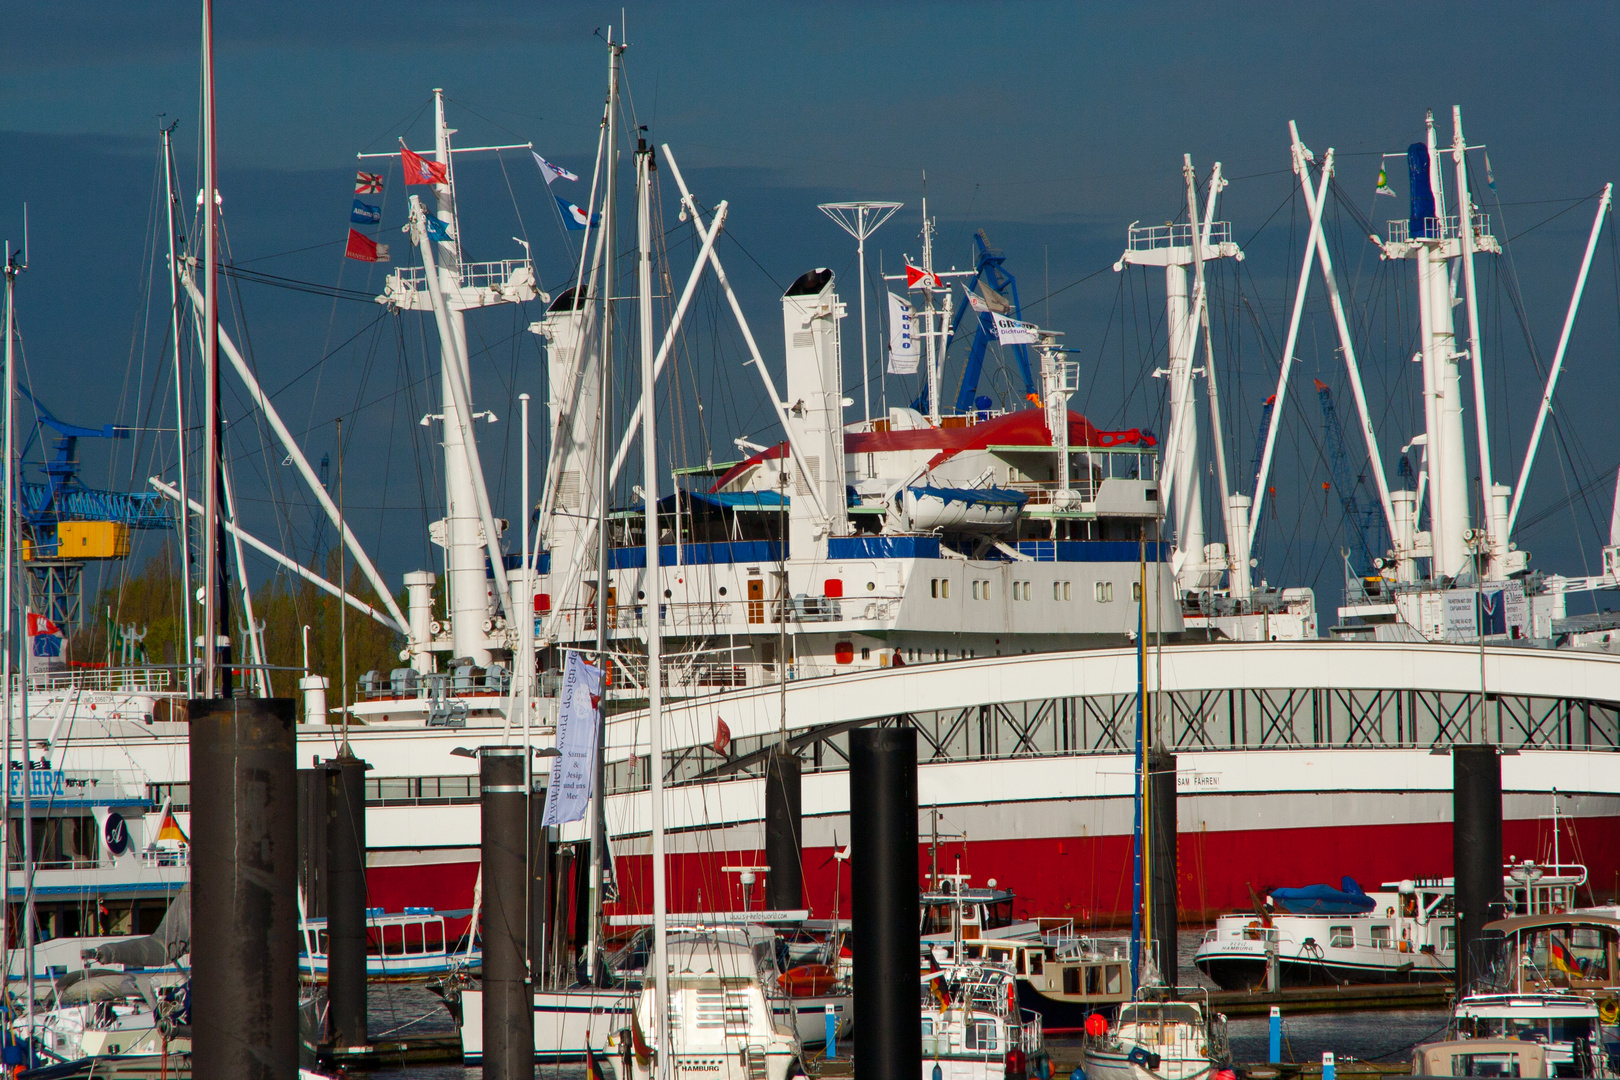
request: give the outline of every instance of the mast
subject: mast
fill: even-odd
[[[608,522],[611,476],[608,464],[610,371],[613,342],[613,296],[615,285],[615,251],[619,92],[624,45],[614,43],[609,28],[610,80],[606,117],[607,133],[604,164],[606,171],[600,251],[603,269],[601,280],[604,284],[598,371],[596,466],[599,474],[596,529],[598,580],[595,598],[597,660],[603,669],[605,690],[608,667],[608,585],[610,573]],[[596,774],[593,779],[590,815],[587,980],[596,983],[598,954],[602,943],[602,888],[606,857],[605,812],[605,762],[606,708],[598,710]],[[651,399],[653,382],[651,376],[643,383],[643,398]],[[651,427],[643,430],[643,441],[650,445]]]
[[[924,289],[925,321],[925,340],[927,344],[927,367],[928,415],[931,422],[937,427],[940,421],[940,391],[939,382],[943,365],[935,330],[935,308],[934,303],[932,243],[934,228],[927,209],[926,178],[924,173],[924,193],[922,197],[922,210],[923,268],[930,276]],[[949,304],[951,295],[947,291],[945,301]]]
[[[26,264],[16,261],[8,240],[5,255],[4,429],[5,476],[3,481],[5,517],[3,532],[3,611],[0,622],[10,640],[0,652],[0,669],[3,673],[5,698],[4,767],[4,786],[0,790],[0,806],[9,830],[11,801],[10,796],[13,750],[13,686],[12,647],[16,648],[19,659],[26,644],[26,633],[12,634],[11,627],[21,627],[22,615],[13,609],[15,534],[15,482],[14,411],[15,389],[14,366],[14,293],[17,276]],[[3,881],[5,899],[0,902],[0,928],[6,932],[5,942],[11,939],[9,892],[9,836],[5,841]],[[9,981],[9,952],[0,942],[0,954],[8,958],[0,979],[0,987]],[[31,957],[31,934],[23,934],[20,938]],[[32,1035],[32,995],[30,982],[29,1004],[30,1016],[28,1032]],[[30,830],[25,827],[23,831],[26,839]]]
[[[203,0],[202,80],[203,84],[204,174],[203,210],[204,254],[204,521],[202,533],[204,548],[203,619],[203,697],[212,698],[230,695],[228,597],[225,587],[224,536],[220,528],[222,492],[220,459],[222,438],[219,407],[219,258],[216,224],[217,154],[214,92],[212,0]],[[227,639],[223,654],[218,644],[222,634]]]
[[[1144,529],[1139,532],[1139,590],[1140,594],[1136,657],[1137,676],[1136,723],[1134,747],[1132,929],[1130,943],[1130,965],[1133,998],[1139,988],[1141,979],[1141,949],[1144,930],[1144,912],[1146,868],[1144,845],[1145,702],[1146,620],[1146,542]]]
[[[188,480],[188,460],[186,452],[185,390],[180,323],[180,269],[177,251],[172,133],[178,124],[177,120],[161,132],[164,162],[171,299],[171,333],[174,345],[173,357],[174,363],[179,504],[181,508],[179,518],[185,670],[185,686],[188,696],[194,696],[195,669],[193,661],[194,657],[193,595],[191,585],[191,563]]]
[[[661,629],[661,606],[657,512],[659,484],[656,427],[652,291],[650,193],[653,153],[642,138],[636,154],[638,211],[638,308],[643,392],[641,396],[643,463],[645,572],[645,625],[647,629],[647,676],[654,924],[652,963],[655,975],[656,1076],[670,1076],[671,1048],[668,1017],[667,908],[663,792]]]

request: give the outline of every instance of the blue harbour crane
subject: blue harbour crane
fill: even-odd
[[[1325,445],[1332,479],[1331,485],[1344,510],[1345,526],[1349,533],[1358,565],[1354,568],[1362,575],[1373,574],[1376,558],[1388,549],[1389,542],[1381,508],[1377,503],[1364,509],[1360,505],[1356,490],[1366,477],[1351,473],[1348,452],[1330,388],[1319,378],[1314,383],[1319,399],[1323,416]]]
[[[970,294],[979,295],[991,311],[977,313],[974,337],[955,404],[955,412],[960,415],[974,410],[987,345],[996,337],[991,310],[1021,320],[1022,316],[1016,280],[1005,268],[1005,254],[989,245],[985,232],[981,229],[975,232],[975,274],[965,285]],[[1040,400],[1027,345],[1011,346],[1023,380],[1026,398]],[[964,314],[971,309],[965,304],[955,311],[947,347],[959,331]]]
[[[109,424],[98,428],[75,425],[58,418],[25,387],[17,387],[34,407],[39,427],[56,435],[49,454],[38,466],[45,478],[33,481],[18,477],[17,510],[22,530],[22,554],[29,581],[31,607],[70,634],[84,626],[82,574],[87,562],[121,559],[129,555],[132,531],[171,528],[174,523],[165,500],[157,491],[117,492],[87,488],[81,481],[77,448],[79,439],[128,440],[131,428]],[[26,458],[33,436],[18,458]]]

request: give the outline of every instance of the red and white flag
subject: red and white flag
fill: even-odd
[[[356,230],[350,228],[345,253],[346,258],[369,262],[388,262],[390,257],[389,246],[377,243]]]
[[[359,170],[356,175],[355,188],[355,194],[381,193],[383,189],[384,179],[381,174],[374,174]]]
[[[908,289],[939,289],[945,287],[942,277],[907,263],[906,268],[906,279]]]
[[[731,734],[728,726],[722,718],[717,718],[717,727],[713,747],[716,753],[726,756],[731,740]]]
[[[401,152],[404,177],[404,182],[408,185],[448,184],[448,167],[446,163],[425,159],[412,151],[401,142]]]

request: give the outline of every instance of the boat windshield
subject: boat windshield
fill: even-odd
[[[1176,1023],[1196,1025],[1202,1021],[1198,1007],[1189,1004],[1169,1002],[1163,1003],[1152,1002],[1146,1003],[1139,1002],[1123,1005],[1120,1012],[1120,1024],[1147,1024]]]
[[[1477,1018],[1472,1021],[1470,1034],[1477,1038],[1509,1039],[1533,1042],[1567,1043],[1591,1036],[1591,1017],[1568,1017],[1558,1018],[1536,1017],[1499,1017],[1495,1018]]]

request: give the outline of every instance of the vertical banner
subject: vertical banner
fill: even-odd
[[[598,751],[597,741],[601,703],[602,669],[586,663],[579,651],[567,651],[564,667],[556,739],[560,756],[553,761],[542,824],[549,826],[580,820],[584,817],[593,791]]]
[[[890,346],[887,372],[891,374],[904,375],[915,374],[918,368],[919,354],[915,323],[915,316],[911,303],[907,298],[889,293]]]

